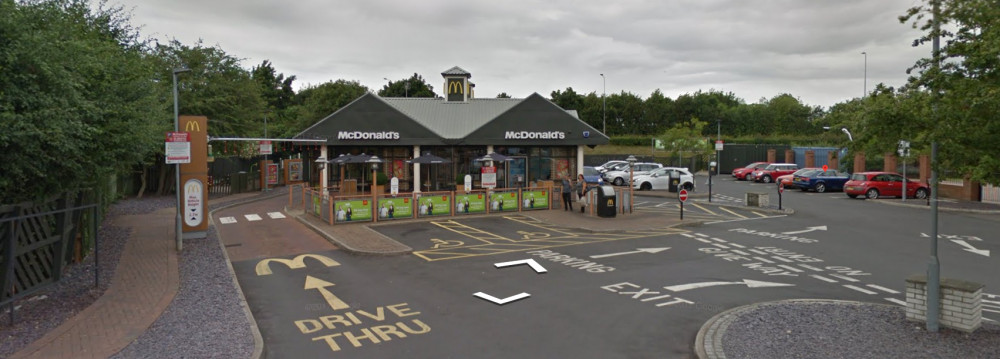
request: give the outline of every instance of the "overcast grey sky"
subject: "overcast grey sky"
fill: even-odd
[[[921,0],[618,0],[612,1],[522,0],[491,1],[315,0],[274,1],[262,0],[221,1],[207,0],[109,0],[133,11],[133,25],[142,26],[141,34],[163,40],[174,38],[189,46],[201,38],[207,46],[218,45],[229,54],[244,59],[243,66],[248,69],[268,58],[279,73],[297,76],[297,88],[339,79],[355,80],[376,91],[386,84],[385,78],[396,81],[418,72],[440,93],[442,83],[441,72],[457,65],[472,73],[478,97],[494,97],[502,91],[519,98],[536,92],[548,98],[551,92],[569,87],[582,94],[605,91],[600,73],[606,74],[606,93],[630,92],[646,99],[656,88],[675,100],[681,94],[712,90],[730,92],[750,103],[788,92],[809,105],[825,107],[863,95],[865,86],[865,56],[867,51],[867,87],[870,92],[878,82],[899,88],[907,80],[905,70],[921,57],[929,57],[930,48],[910,46],[921,33],[896,19]]]

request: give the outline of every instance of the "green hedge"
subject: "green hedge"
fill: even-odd
[[[736,137],[723,137],[722,140],[727,143],[764,144],[787,144],[795,146],[839,146],[844,144],[837,141],[847,139],[839,133],[826,133],[819,135],[751,135]],[[653,136],[612,136],[608,145],[627,146],[650,146],[652,142]]]

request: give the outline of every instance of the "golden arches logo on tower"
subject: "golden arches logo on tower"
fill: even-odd
[[[448,92],[449,94],[454,93],[464,93],[464,91],[463,86],[461,81],[450,81],[448,85]]]
[[[194,121],[190,121],[185,124],[185,131],[188,132],[200,132],[200,126],[198,122]]]

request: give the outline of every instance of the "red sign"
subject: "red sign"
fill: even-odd
[[[779,184],[778,191],[779,193],[783,193],[784,189],[784,185],[783,184]]]
[[[173,164],[190,163],[191,159],[190,137],[188,132],[167,132],[165,142],[165,158],[167,164]]]
[[[273,153],[272,149],[272,145],[271,141],[267,140],[264,140],[259,142],[259,146],[260,154],[263,155],[269,155]]]
[[[680,202],[686,202],[688,198],[688,193],[685,189],[681,189],[678,196]]]
[[[823,165],[822,168],[825,173],[828,169],[828,166],[827,165]]]

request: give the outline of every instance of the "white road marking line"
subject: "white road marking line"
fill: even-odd
[[[234,218],[236,217],[222,217],[221,216],[220,221],[222,224],[230,224],[235,223],[238,221]]]
[[[708,240],[700,238],[693,238],[701,242],[709,244],[714,244],[714,243]]]
[[[729,243],[725,240],[713,237],[711,239],[721,243]]]
[[[794,272],[803,272],[803,270],[787,265],[778,265],[776,266],[781,267],[790,270]]]
[[[816,274],[809,276],[823,281],[825,281],[831,283],[837,283],[837,281],[832,279],[827,278],[819,275],[814,275]]]
[[[728,243],[732,246],[739,248],[746,248],[745,246],[735,243]]]
[[[714,246],[725,249],[729,249],[729,247],[725,245],[716,243],[710,243]]]
[[[799,264],[799,266],[815,271],[821,272],[824,270],[820,268],[819,268],[804,264]]]
[[[255,214],[248,214],[243,216],[249,221],[259,221],[263,219],[259,216],[260,215]]]
[[[714,224],[727,223],[743,221],[747,221],[765,219],[776,218],[787,217],[787,215],[780,215],[776,216],[766,217],[744,218],[729,220],[724,220],[708,222],[705,222],[705,224]]]
[[[870,295],[877,294],[877,292],[872,291],[858,287],[851,285],[843,285],[844,287],[861,292]]]
[[[740,254],[741,255],[748,256],[751,255],[747,252],[739,250],[730,250],[734,253]]]
[[[750,251],[759,254],[763,255],[767,255],[767,252],[761,251],[762,250],[752,249],[747,249]]]
[[[694,235],[699,236],[705,238],[709,237],[709,236],[704,234],[698,233],[694,233]]]
[[[687,233],[681,233],[681,235],[689,238],[696,238],[692,235]]]
[[[770,257],[787,263],[792,263],[795,261],[791,260],[778,256],[772,256]]]
[[[889,293],[893,294],[897,294],[901,292],[892,289],[872,284],[868,284],[865,286],[883,291]]]
[[[886,300],[891,302],[905,307],[906,306],[906,302],[903,301],[898,299],[892,298],[883,298]]]
[[[267,215],[272,219],[280,219],[285,218],[287,217],[280,212],[268,212]]]
[[[858,279],[850,278],[852,277],[836,274],[831,274],[831,276],[835,277],[852,282],[859,282],[859,280]]]
[[[763,262],[770,263],[774,263],[774,261],[769,260],[765,258],[759,257],[755,257],[753,258]]]

